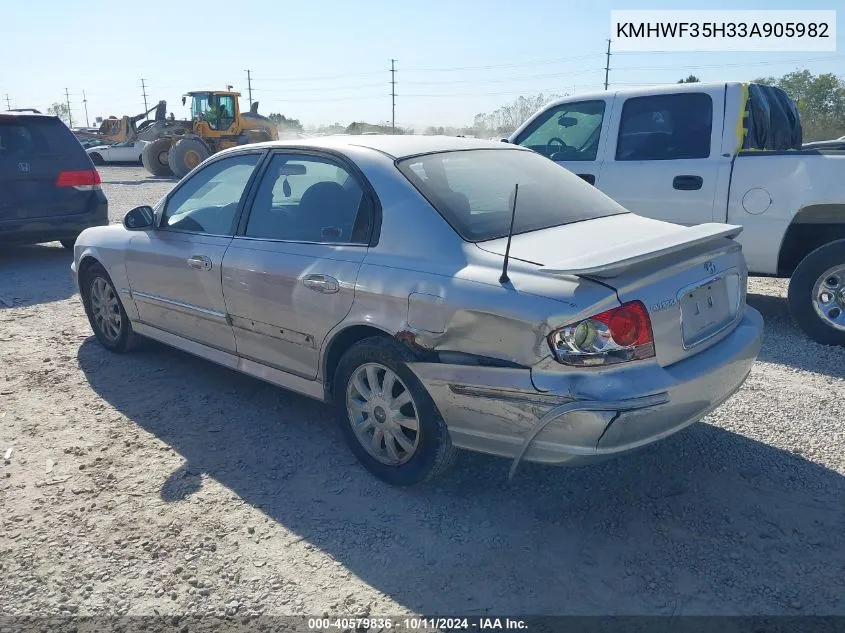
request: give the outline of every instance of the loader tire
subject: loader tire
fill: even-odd
[[[198,139],[194,138],[182,138],[171,147],[168,159],[170,168],[175,176],[182,178],[210,156],[210,152],[204,143]]]
[[[144,149],[141,156],[141,161],[145,169],[153,175],[159,177],[169,177],[173,175],[168,162],[168,156],[171,144],[170,139],[162,138],[150,142]]]

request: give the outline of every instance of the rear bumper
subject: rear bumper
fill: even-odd
[[[79,235],[84,229],[108,224],[108,204],[105,195],[99,190],[95,199],[89,203],[87,211],[80,213],[49,217],[15,219],[11,220],[0,220],[0,243],[32,244],[56,240],[72,239]]]
[[[466,449],[536,462],[574,465],[597,461],[650,444],[676,432],[702,418],[729,398],[744,382],[759,354],[764,320],[755,309],[747,307],[739,324],[733,332],[713,346],[693,357],[666,367],[653,363],[636,363],[629,367],[569,371],[559,366],[546,369],[519,369],[425,363],[410,364],[413,370],[427,388],[447,424],[454,444]]]

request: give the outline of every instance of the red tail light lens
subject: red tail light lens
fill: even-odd
[[[101,179],[97,170],[84,170],[82,171],[64,171],[60,172],[55,182],[56,187],[72,187],[80,189],[92,189],[101,185]]]
[[[553,353],[559,362],[570,365],[583,366],[608,365],[627,361],[655,357],[654,342],[650,319],[645,307],[640,301],[634,301],[558,329],[549,334],[548,341]]]

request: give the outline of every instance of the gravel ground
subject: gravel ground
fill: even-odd
[[[506,483],[507,461],[464,453],[455,468],[434,486],[411,491],[391,489],[367,474],[348,452],[326,406],[154,343],[133,356],[110,355],[94,340],[69,276],[70,253],[53,244],[0,250],[0,452],[12,447],[11,459],[0,467],[0,614],[330,614],[334,615],[424,613],[629,614],[845,614],[845,350],[819,346],[804,338],[788,318],[784,281],[752,279],[749,300],[767,319],[762,355],[743,389],[705,421],[646,450],[593,467],[567,470],[524,464],[513,483]],[[156,202],[173,184],[148,178],[140,167],[101,168],[115,222],[133,205]]]

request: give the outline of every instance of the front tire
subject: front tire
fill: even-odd
[[[210,156],[210,152],[204,143],[196,138],[182,138],[170,148],[168,163],[173,174],[180,178],[184,177],[197,166]]]
[[[138,337],[134,332],[114,286],[104,268],[99,264],[93,264],[84,271],[81,286],[81,293],[87,317],[97,339],[108,350],[118,353],[125,353],[131,351],[138,344]]]
[[[435,478],[443,473],[454,459],[455,450],[445,424],[428,392],[406,364],[414,360],[411,351],[386,338],[374,337],[357,342],[342,357],[335,373],[333,395],[337,417],[348,446],[365,468],[378,478],[394,486],[412,486]]]
[[[824,245],[812,252],[798,264],[789,283],[788,300],[791,314],[803,331],[812,339],[826,345],[845,345],[845,239]]]
[[[161,177],[171,177],[173,174],[169,166],[169,153],[171,146],[171,140],[167,138],[161,138],[153,141],[146,146],[143,151],[141,157],[142,163],[145,169],[154,176]]]

